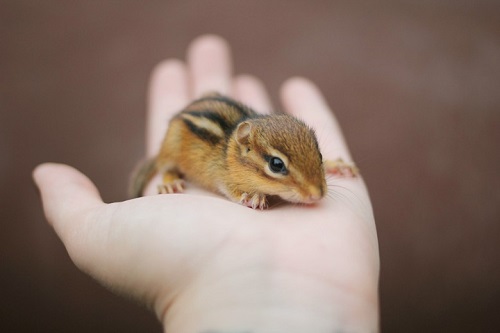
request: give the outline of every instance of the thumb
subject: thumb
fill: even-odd
[[[61,238],[68,227],[68,223],[75,221],[77,216],[81,216],[90,211],[104,204],[95,185],[84,175],[77,170],[67,165],[50,163],[46,163],[36,167],[33,173],[34,180],[41,193],[41,197],[46,218],[56,231]]]

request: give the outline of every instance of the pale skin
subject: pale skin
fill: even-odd
[[[309,332],[377,332],[379,328],[378,295],[379,259],[376,229],[369,197],[362,177],[328,179],[330,195],[314,206],[280,205],[264,211],[250,209],[187,183],[183,194],[156,194],[159,178],[153,179],[143,198],[113,203],[103,203],[96,186],[84,175],[70,166],[58,164],[42,164],[34,170],[34,179],[40,191],[47,220],[61,239],[73,261],[79,268],[116,292],[128,295],[151,307],[167,332],[178,333],[218,332],[222,333]],[[173,59],[164,61],[156,67],[152,75],[149,93],[146,154],[153,157],[158,151],[169,119],[190,101],[209,91],[217,91],[240,100],[261,112],[272,110],[266,91],[260,80],[248,75],[233,77],[230,50],[226,42],[218,36],[202,36],[193,41],[188,50],[186,62]],[[316,86],[304,78],[291,78],[284,83],[281,90],[282,109],[300,118],[317,130],[324,159],[334,160],[341,156],[347,163],[352,161],[336,119]]]

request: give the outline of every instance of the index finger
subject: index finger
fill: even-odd
[[[147,157],[152,157],[158,153],[170,119],[173,115],[181,110],[189,101],[187,71],[184,63],[175,59],[170,59],[162,62],[153,70],[150,82],[148,102],[147,128],[146,131],[146,147]]]

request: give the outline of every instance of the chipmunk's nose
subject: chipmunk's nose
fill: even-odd
[[[319,200],[323,197],[323,192],[322,188],[314,186],[311,186],[309,189],[309,194],[308,198],[307,198],[309,202],[315,202]]]

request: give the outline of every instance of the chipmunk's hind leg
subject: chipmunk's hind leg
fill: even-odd
[[[181,116],[176,116],[170,121],[169,126],[156,161],[156,169],[162,178],[162,184],[158,186],[158,192],[161,194],[167,194],[183,192],[184,190],[184,181],[182,178],[182,174],[179,169],[179,162],[182,158],[183,153],[183,138],[187,137],[186,130],[186,126]]]
[[[357,177],[359,174],[359,170],[354,164],[350,164],[345,162],[340,158],[334,160],[325,160],[323,164],[324,165],[325,173],[329,174],[338,175],[344,177]]]
[[[179,193],[184,191],[184,181],[181,177],[181,175],[176,168],[164,168],[162,172],[162,184],[158,185],[158,190],[159,194],[166,194]]]

